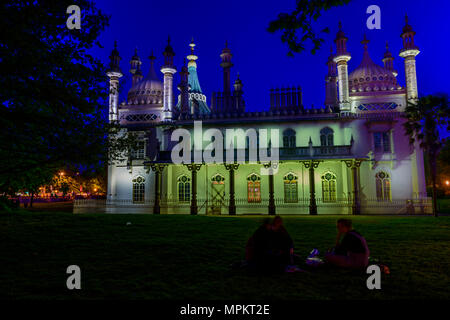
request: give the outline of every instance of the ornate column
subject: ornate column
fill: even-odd
[[[153,213],[156,214],[160,214],[160,209],[161,193],[160,195],[161,187],[161,176],[164,169],[167,165],[168,164],[156,163],[152,163],[151,165],[150,163],[151,170],[155,172],[155,186],[154,184],[155,190],[154,206]]]
[[[343,160],[346,164],[348,168],[351,168],[352,174],[352,184],[353,188],[352,193],[353,193],[352,214],[354,215],[358,215],[361,213],[360,210],[360,197],[359,193],[360,189],[360,180],[359,169],[361,164],[363,160],[359,159],[353,159],[351,160]]]
[[[309,178],[310,196],[310,200],[309,211],[310,215],[317,215],[317,207],[315,195],[315,184],[314,169],[318,167],[320,160],[309,160],[307,161],[301,161],[305,167],[305,168],[309,169]]]
[[[275,215],[276,213],[276,209],[274,197],[274,175],[271,168],[272,164],[272,163],[265,163],[267,164],[263,164],[266,169],[269,169],[269,197],[268,214],[271,215]]]
[[[198,213],[197,198],[197,171],[199,171],[202,165],[203,164],[193,163],[192,164],[188,164],[186,165],[189,171],[191,171],[192,190],[191,199],[190,214],[193,215],[197,215]]]
[[[230,196],[229,203],[229,215],[236,215],[235,194],[235,176],[234,171],[238,169],[239,165],[240,164],[230,164],[224,163],[225,167],[229,172],[229,177],[230,183],[229,192]]]

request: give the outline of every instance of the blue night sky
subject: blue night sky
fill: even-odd
[[[295,0],[259,1],[228,0],[224,1],[201,0],[191,1],[97,0],[97,6],[105,13],[111,15],[110,25],[100,37],[100,42],[105,48],[93,50],[95,55],[107,64],[114,40],[118,40],[118,47],[122,60],[121,66],[125,74],[122,83],[121,101],[130,87],[129,61],[136,46],[142,61],[144,76],[148,73],[149,63],[148,57],[152,49],[157,58],[156,63],[158,69],[162,62],[162,54],[169,34],[176,54],[175,63],[179,71],[189,50],[188,44],[193,36],[195,41],[200,83],[209,103],[211,98],[211,92],[222,90],[222,76],[219,55],[227,39],[233,55],[232,83],[238,71],[243,82],[247,109],[251,111],[269,109],[269,88],[298,85],[303,87],[303,99],[305,107],[322,106],[325,96],[324,81],[327,70],[325,63],[340,19],[348,39],[348,50],[352,56],[348,66],[350,72],[360,64],[363,49],[360,43],[365,32],[370,41],[369,50],[372,59],[380,65],[387,41],[395,58],[394,66],[399,72],[398,78],[401,85],[405,84],[403,61],[398,55],[402,45],[400,35],[404,22],[405,12],[409,17],[409,22],[416,32],[415,42],[421,51],[417,58],[418,88],[421,95],[440,92],[449,92],[448,77],[450,70],[450,61],[448,54],[450,47],[448,38],[450,31],[448,22],[450,9],[449,0],[431,1],[411,0],[407,1],[353,0],[349,5],[328,10],[318,21],[318,30],[329,25],[330,33],[325,35],[326,42],[321,50],[314,55],[308,50],[293,57],[287,57],[287,47],[281,43],[280,34],[271,34],[266,31],[269,21],[275,19],[278,13],[291,11],[295,6]],[[370,30],[366,28],[366,8],[374,3],[381,8],[381,30]],[[175,74],[175,85],[179,80],[179,75]]]

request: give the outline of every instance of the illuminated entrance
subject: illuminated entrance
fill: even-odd
[[[211,203],[211,213],[213,214],[217,214],[217,215],[221,214],[222,208],[226,206],[225,201],[225,179],[222,175],[218,174],[214,176],[213,175],[211,182],[211,192],[212,196]]]

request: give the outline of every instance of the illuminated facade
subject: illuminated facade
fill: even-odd
[[[326,98],[323,108],[305,109],[302,104],[302,93],[300,87],[273,89],[270,94],[270,110],[262,112],[246,112],[243,96],[243,85],[239,77],[231,86],[230,73],[232,53],[226,44],[221,54],[224,84],[222,92],[213,93],[210,105],[201,89],[197,69],[197,57],[194,51],[195,43],[191,42],[187,65],[182,66],[179,72],[178,96],[173,95],[174,75],[177,71],[173,63],[174,52],[169,41],[164,53],[163,82],[156,73],[152,53],[149,75],[143,79],[140,60],[136,52],[130,63],[133,82],[126,101],[118,105],[118,82],[122,74],[119,67],[119,54],[115,48],[112,53],[109,75],[111,84],[110,103],[111,121],[119,121],[123,129],[138,132],[142,140],[138,150],[131,150],[128,160],[109,166],[106,212],[230,214],[261,213],[301,214],[418,213],[428,211],[429,205],[426,190],[422,151],[416,146],[411,146],[403,128],[404,110],[408,100],[413,102],[418,96],[415,63],[415,56],[420,52],[414,43],[414,32],[407,21],[402,33],[403,48],[400,55],[405,61],[406,86],[398,84],[393,64],[393,58],[388,48],[383,58],[383,66],[377,64],[370,58],[367,38],[362,41],[364,52],[361,63],[349,75],[347,66],[351,56],[346,47],[347,39],[340,25],[335,41],[337,53],[332,53],[327,61],[328,71],[325,84]],[[279,158],[276,175],[263,175],[261,169],[274,164],[258,158],[256,162],[211,163],[206,161],[174,164],[170,152],[179,141],[170,141],[175,129],[184,128],[191,131],[194,140],[202,139],[193,132],[194,121],[201,121],[203,134],[209,129],[216,129],[223,133],[226,129],[266,129],[279,131]],[[248,140],[244,148],[248,157]],[[203,149],[210,143],[203,140]]]

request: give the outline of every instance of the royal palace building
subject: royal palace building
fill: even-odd
[[[347,38],[340,24],[335,40],[335,52],[331,52],[327,62],[328,72],[325,79],[326,100],[321,108],[303,108],[301,87],[278,88],[270,90],[270,111],[247,112],[244,98],[243,83],[239,77],[232,83],[229,71],[233,67],[231,50],[226,44],[220,55],[223,74],[223,90],[212,94],[211,99],[207,99],[200,86],[194,40],[189,45],[189,51],[184,64],[178,71],[173,61],[175,53],[169,41],[163,53],[164,62],[157,71],[155,56],[151,55],[149,72],[144,77],[141,67],[142,63],[136,51],[131,61],[132,84],[125,101],[119,103],[119,82],[123,74],[119,66],[120,56],[116,46],[111,54],[108,75],[110,80],[109,111],[110,122],[119,122],[123,132],[133,132],[139,136],[138,147],[130,151],[123,161],[117,161],[108,168],[107,199],[101,205],[102,210],[113,213],[256,214],[397,214],[430,212],[430,206],[426,191],[423,154],[418,145],[411,145],[403,127],[406,104],[415,102],[418,97],[416,70],[416,56],[420,52],[414,41],[415,33],[407,20],[402,32],[403,47],[399,54],[404,62],[406,81],[401,86],[393,62],[394,58],[387,45],[382,63],[373,62],[369,54],[369,40],[363,39],[364,52],[359,65],[350,72],[347,66],[352,54],[347,51]],[[88,201],[78,201],[75,210],[82,211],[91,206],[100,206]]]

